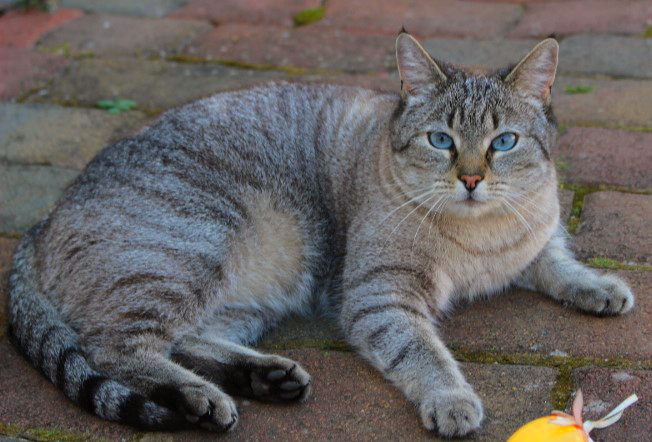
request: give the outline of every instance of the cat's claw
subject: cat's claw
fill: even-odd
[[[421,404],[420,411],[422,422],[427,429],[447,438],[465,436],[478,430],[483,419],[483,408],[481,400],[469,386],[461,388],[439,391]]]
[[[569,286],[564,290],[567,303],[587,312],[602,316],[610,316],[623,314],[629,312],[634,306],[635,302],[635,298],[627,284],[619,278],[612,275],[601,275],[599,278],[585,285],[573,285]]]

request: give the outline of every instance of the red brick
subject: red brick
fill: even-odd
[[[12,98],[16,98],[34,88],[42,86],[51,78],[61,72],[68,62],[66,59],[62,58],[21,49],[0,47],[0,100],[7,100]]]
[[[624,370],[601,368],[584,368],[573,371],[573,377],[578,387],[582,389],[584,400],[584,418],[594,420],[600,419],[618,405],[630,395],[635,393],[639,399],[635,404],[626,409],[621,419],[616,423],[605,429],[592,431],[590,435],[595,442],[605,441],[649,441],[652,434],[652,422],[650,418],[652,414],[652,370]]]
[[[545,37],[553,33],[559,36],[584,33],[620,33],[639,34],[652,24],[652,4],[649,0],[627,1],[599,0],[569,0],[571,1],[535,2],[528,5],[526,14],[511,35],[519,37]]]
[[[597,126],[616,128],[652,128],[652,87],[650,81],[634,80],[612,80],[559,77],[553,88],[553,103],[556,114],[561,124],[581,126]],[[565,92],[565,86],[591,86],[591,91],[587,93],[571,94]]]
[[[576,357],[608,358],[613,359],[621,358],[638,361],[652,361],[652,342],[649,337],[652,332],[652,271],[620,271],[615,273],[628,281],[637,299],[634,311],[624,316],[603,318],[579,312],[565,307],[544,295],[520,290],[513,290],[503,295],[498,295],[486,301],[479,301],[456,310],[451,318],[443,321],[443,334],[447,343],[455,348],[468,351],[508,353],[531,353],[545,355],[566,355]]]
[[[35,44],[44,34],[61,26],[70,21],[83,15],[82,11],[74,9],[62,9],[52,14],[36,9],[31,9],[27,11],[17,10],[10,11],[0,17],[0,47],[5,47],[26,49],[32,48]]]
[[[594,257],[605,257],[622,261],[648,264],[652,264],[652,195],[642,195],[613,192],[596,192],[586,196],[584,200],[579,231],[575,240],[578,256],[586,259]]]
[[[320,29],[308,26],[291,30],[279,27],[259,26],[244,24],[231,24],[218,27],[201,37],[187,49],[187,53],[217,59],[234,60],[257,64],[268,64],[282,66],[294,66],[323,69],[334,69],[346,71],[374,71],[383,70],[395,64],[394,45],[394,38],[383,35],[372,35]]]
[[[652,174],[649,169],[652,164],[652,133],[623,131],[598,128],[570,128],[560,139],[554,151],[554,157],[563,161],[564,167],[559,173],[561,181],[580,183],[617,185],[643,189],[652,189]]]
[[[403,25],[410,32],[420,37],[438,36],[488,38],[504,34],[521,15],[521,9],[518,5],[473,3],[453,0],[416,0],[409,2],[386,0],[364,2],[345,0],[330,0],[327,4],[327,15],[321,20],[313,25],[317,27],[333,27],[364,32],[382,32],[395,36]]]
[[[322,6],[320,0],[190,0],[186,6],[172,13],[169,17],[190,19],[207,20],[220,25],[231,23],[244,23],[286,26],[293,26],[293,15],[306,9]]]

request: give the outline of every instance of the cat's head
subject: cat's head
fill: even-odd
[[[556,71],[559,46],[553,38],[542,41],[513,68],[485,74],[479,74],[434,61],[411,35],[402,32],[397,39],[397,60],[401,81],[401,102],[391,123],[391,168],[400,190],[436,213],[440,210],[466,217],[476,217],[490,212],[511,211],[510,207],[522,207],[536,192],[555,184],[555,171],[549,155],[556,138],[556,126],[551,107],[551,89]]]

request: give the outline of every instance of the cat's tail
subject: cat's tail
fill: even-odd
[[[181,428],[187,426],[184,419],[176,413],[150,400],[126,386],[99,373],[90,366],[81,351],[75,331],[63,321],[58,313],[50,303],[39,291],[34,263],[34,240],[43,224],[39,224],[23,237],[17,248],[9,281],[9,334],[15,344],[37,368],[69,398],[83,408],[104,419],[123,423],[147,430],[167,430]]]

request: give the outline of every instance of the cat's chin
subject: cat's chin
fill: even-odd
[[[448,206],[447,210],[451,215],[462,218],[478,218],[496,212],[497,208],[495,204],[491,201],[482,201],[472,198],[467,198],[459,201],[456,201]]]

